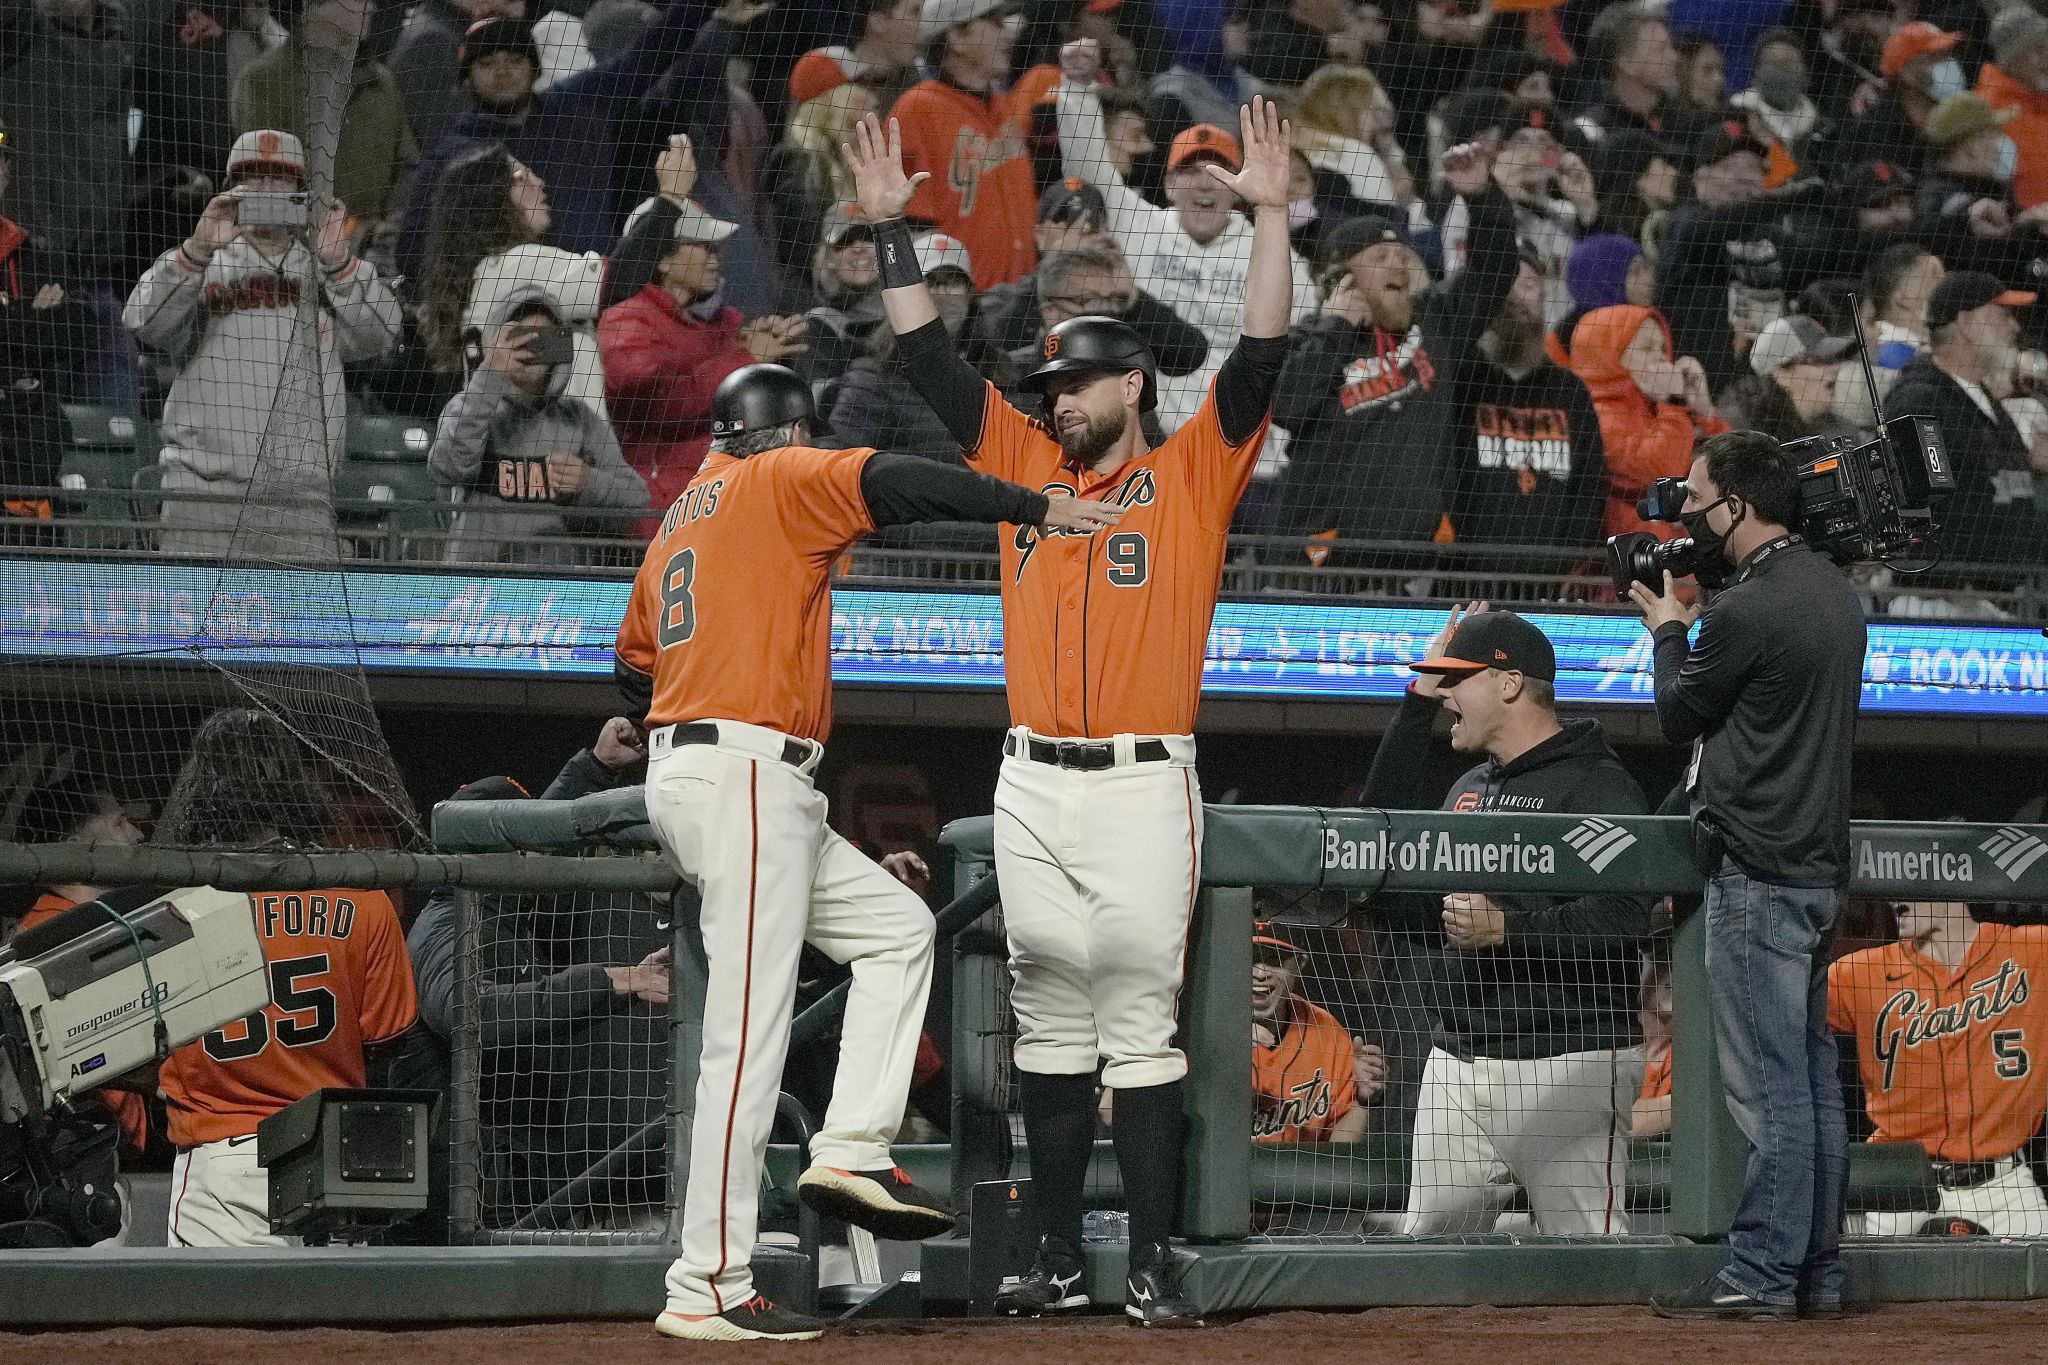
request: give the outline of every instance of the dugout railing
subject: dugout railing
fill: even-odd
[[[1395,1304],[1637,1302],[1714,1269],[1740,1175],[1741,1150],[1716,1079],[1698,917],[1680,921],[1674,940],[1676,1116],[1668,1160],[1669,1220],[1663,1232],[1624,1239],[1273,1237],[1254,1231],[1253,1207],[1276,1191],[1340,1179],[1385,1200],[1403,1175],[1398,1153],[1365,1151],[1343,1172],[1254,1152],[1249,1142],[1251,887],[1298,886],[1349,896],[1385,890],[1679,893],[1697,891],[1680,820],[1623,817],[1598,869],[1572,851],[1573,817],[1211,806],[1183,1012],[1191,1067],[1185,1210],[1190,1288],[1210,1312]],[[666,1194],[649,1227],[626,1233],[579,1228],[481,1229],[457,1199],[459,1247],[223,1252],[152,1250],[0,1253],[6,1322],[392,1321],[633,1315],[657,1304],[676,1213]],[[566,802],[456,803],[435,812],[437,852],[197,853],[146,847],[0,845],[0,884],[208,884],[241,890],[337,885],[454,890],[461,896],[653,895],[673,891],[673,879],[655,857],[637,791]],[[1974,857],[1967,869],[1930,851],[2048,839],[2048,829],[1966,825],[1858,824],[1859,893],[2006,903],[2048,903],[2048,858]],[[949,827],[957,891],[944,925],[954,939],[953,1064],[956,1107],[986,1109],[1005,1027],[987,968],[1000,940],[986,819]],[[1866,1299],[2022,1298],[2041,1292],[2048,1246],[2009,1239],[1897,1239],[1851,1241],[1851,1295]],[[666,1097],[658,1131],[668,1189],[682,1189],[700,991],[686,898],[672,902],[676,942]],[[952,1178],[962,1194],[975,1180],[1027,1174],[1021,1145],[972,1122],[956,1125],[956,1145],[902,1154],[924,1179]],[[970,1309],[970,1230],[921,1247],[922,1299],[928,1313]],[[818,1266],[807,1247],[761,1246],[756,1264],[770,1290],[796,1303],[814,1302]],[[1090,1243],[1090,1290],[1102,1304],[1121,1302],[1122,1245]],[[1923,1177],[1897,1164],[1859,1167],[1857,1179],[1911,1205]],[[450,1133],[475,1120],[474,1077],[457,1064]],[[829,994],[796,1024],[800,1041],[818,1037],[836,1008]],[[800,1155],[785,1143],[770,1164],[786,1182]],[[199,1292],[232,1264],[237,1294]],[[475,959],[466,955],[465,1011],[473,1019]]]

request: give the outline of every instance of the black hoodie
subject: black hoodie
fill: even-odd
[[[1383,896],[1374,908],[1407,956],[1431,1011],[1435,1045],[1460,1058],[1532,1059],[1635,1045],[1641,1038],[1637,1016],[1641,958],[1650,933],[1650,898],[1597,893],[1573,897],[1493,895],[1506,915],[1506,939],[1499,946],[1474,951],[1454,947],[1443,935],[1441,897],[1416,894]],[[1591,720],[1568,720],[1557,734],[1504,765],[1490,759],[1465,773],[1442,801],[1441,810],[1621,815],[1649,813],[1645,797]],[[1415,788],[1441,701],[1409,691],[1375,755],[1362,801],[1367,807],[1420,809]]]

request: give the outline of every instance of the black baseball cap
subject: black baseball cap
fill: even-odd
[[[1403,224],[1399,220],[1378,214],[1367,213],[1345,219],[1325,234],[1316,252],[1318,268],[1325,271],[1348,263],[1353,256],[1371,247],[1384,243],[1393,243],[1412,249],[1412,244]]]
[[[1836,188],[1846,202],[1857,208],[1875,208],[1912,194],[1914,187],[1913,177],[1903,169],[1883,159],[1849,163],[1840,173],[1836,181]]]
[[[1100,190],[1081,178],[1070,176],[1052,183],[1042,192],[1037,209],[1037,222],[1064,225],[1085,221],[1103,226],[1107,219],[1106,201]]]
[[[1531,678],[1554,682],[1557,671],[1553,643],[1536,627],[1512,611],[1495,610],[1466,617],[1461,621],[1442,655],[1430,657],[1410,665],[1414,672],[1461,677],[1491,668],[1520,672]]]
[[[1961,271],[1948,274],[1932,292],[1928,306],[1928,324],[1931,329],[1950,325],[1960,314],[1994,303],[2007,308],[2023,307],[2035,303],[2037,296],[2034,292],[2009,289],[1994,276],[1982,272]]]

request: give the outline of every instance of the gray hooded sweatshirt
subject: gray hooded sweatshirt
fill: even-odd
[[[538,536],[559,537],[584,525],[594,531],[623,531],[628,523],[621,519],[575,518],[574,509],[645,509],[649,497],[643,480],[624,460],[610,425],[584,402],[569,396],[573,366],[553,366],[543,394],[529,394],[499,372],[479,365],[442,413],[428,462],[434,475],[460,506],[448,552],[449,562],[572,565],[579,559],[573,546],[535,541]],[[491,311],[481,337],[487,347],[503,324],[536,303],[559,323],[562,310],[544,289],[529,287],[509,291]],[[574,498],[557,498],[546,469],[549,455],[560,452],[576,455],[589,467],[585,482]]]

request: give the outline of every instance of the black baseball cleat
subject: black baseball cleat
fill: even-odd
[[[720,1314],[694,1315],[665,1311],[654,1321],[657,1333],[671,1338],[696,1341],[811,1340],[820,1337],[827,1328],[823,1321],[780,1307],[758,1293],[751,1298]]]
[[[892,1166],[864,1171],[852,1171],[814,1164],[799,1177],[798,1192],[804,1203],[817,1212],[867,1230],[880,1239],[914,1242],[942,1234],[954,1228],[957,1216],[938,1199],[915,1184],[902,1169]]]
[[[994,1309],[999,1315],[1036,1317],[1085,1309],[1090,1306],[1090,1299],[1083,1285],[1084,1271],[1079,1257],[1054,1246],[1049,1238],[1042,1238],[1039,1251],[1029,1271],[1020,1278],[1005,1280],[994,1297]]]
[[[1653,1311],[1661,1318],[1688,1320],[1796,1321],[1798,1309],[1793,1305],[1775,1305],[1753,1298],[1729,1287],[1718,1274],[1675,1294],[1655,1296],[1652,1300]]]
[[[1162,1241],[1133,1248],[1127,1281],[1126,1316],[1143,1327],[1200,1327],[1204,1325],[1199,1310],[1182,1288],[1170,1246]]]

